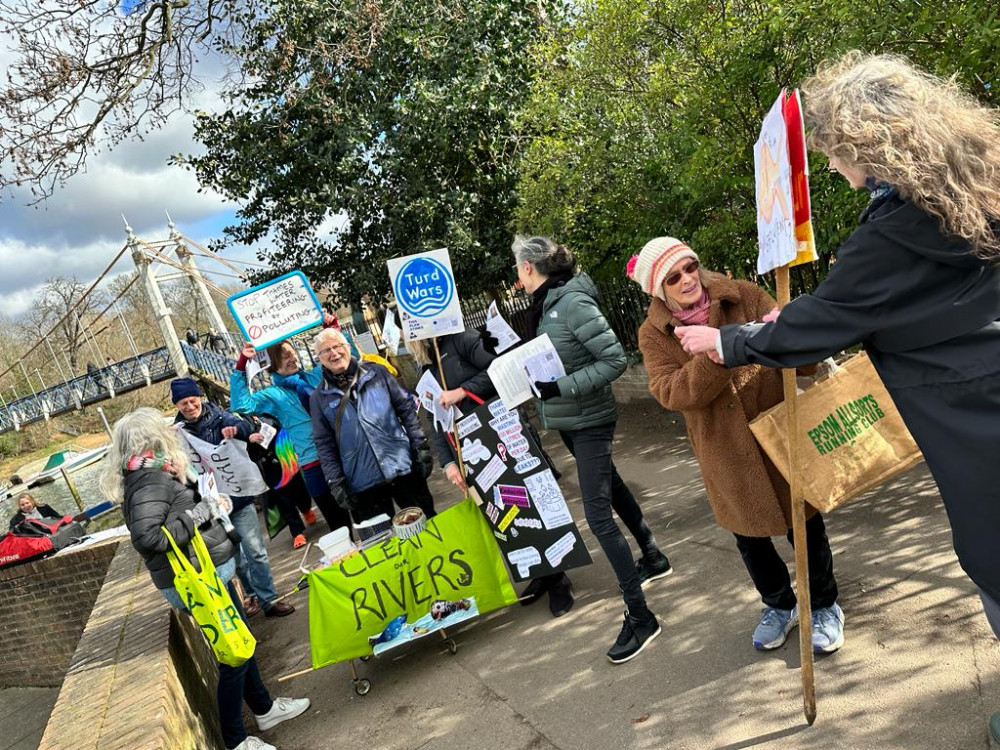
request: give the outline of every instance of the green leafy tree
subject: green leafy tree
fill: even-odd
[[[998,57],[997,10],[986,3],[945,1],[932,4],[892,0],[790,0],[763,2],[744,0],[610,0],[586,5],[532,49],[538,73],[517,126],[532,138],[522,163],[517,226],[523,230],[555,234],[574,246],[595,275],[621,275],[624,262],[651,237],[666,234],[687,239],[709,265],[753,278],[757,250],[752,149],[763,118],[783,86],[795,86],[824,59],[854,48],[903,54],[940,74],[957,74],[983,99],[994,100],[993,75]],[[798,290],[810,289],[824,272],[832,252],[852,229],[866,196],[851,193],[840,177],[828,174],[823,157],[811,155],[813,218],[822,262],[792,272]]]
[[[530,76],[529,46],[538,39],[548,17],[547,2],[523,0],[431,0],[350,2],[286,1],[273,3],[269,17],[250,27],[242,44],[227,49],[250,77],[250,83],[232,93],[227,112],[199,117],[196,137],[207,147],[204,155],[180,159],[195,169],[200,182],[240,202],[237,225],[225,229],[228,241],[251,243],[267,238],[274,244],[268,258],[279,268],[301,268],[316,282],[328,284],[341,301],[355,302],[367,293],[377,297],[388,291],[387,258],[447,246],[464,292],[480,291],[509,278],[509,229],[516,204],[517,156],[520,145],[511,125],[512,116],[523,104]],[[332,237],[319,235],[318,228],[342,220]]]

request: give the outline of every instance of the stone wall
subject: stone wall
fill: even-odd
[[[119,542],[113,540],[104,543],[0,570],[0,665],[0,687],[59,686],[62,682]]]
[[[119,545],[71,663],[38,750],[209,750],[222,747],[215,701],[217,670],[210,648],[191,618],[174,613],[152,584],[138,555],[127,541]]]

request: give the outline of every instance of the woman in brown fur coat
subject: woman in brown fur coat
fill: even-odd
[[[752,637],[755,648],[763,651],[781,646],[798,620],[796,599],[787,568],[770,539],[783,534],[792,542],[789,486],[757,444],[749,428],[750,421],[782,400],[781,371],[754,365],[728,369],[711,361],[707,355],[688,356],[673,331],[680,325],[721,325],[759,320],[776,307],[773,298],[751,282],[738,281],[701,269],[697,255],[684,242],[664,236],[650,241],[629,263],[627,275],[653,297],[645,321],[639,329],[639,344],[649,376],[651,393],[664,408],[684,414],[692,449],[700,465],[710,505],[718,523],[733,534],[749,574],[766,607]],[[812,640],[815,653],[832,653],[843,645],[843,613],[836,601],[838,593],[831,553],[822,516],[807,506],[807,536],[812,612]]]

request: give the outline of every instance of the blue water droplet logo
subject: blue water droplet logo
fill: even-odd
[[[395,280],[394,291],[399,306],[412,316],[424,318],[432,317],[444,311],[450,303],[454,294],[454,282],[447,268],[439,262],[430,258],[419,257],[411,260],[402,267]]]

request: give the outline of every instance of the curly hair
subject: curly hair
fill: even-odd
[[[105,459],[99,483],[106,497],[115,502],[122,502],[124,495],[123,466],[125,461],[131,456],[150,451],[169,460],[178,476],[185,477],[190,465],[188,454],[172,426],[167,423],[162,412],[150,407],[140,407],[117,420],[112,429],[112,441]]]
[[[863,169],[869,176],[898,188],[899,194],[938,219],[946,232],[967,241],[978,258],[1000,259],[1000,244],[992,221],[1000,219],[1000,120],[997,110],[983,105],[961,89],[954,78],[945,80],[917,68],[901,56],[871,55],[853,50],[837,60],[827,61],[802,86],[805,99],[805,117],[810,147]]]

